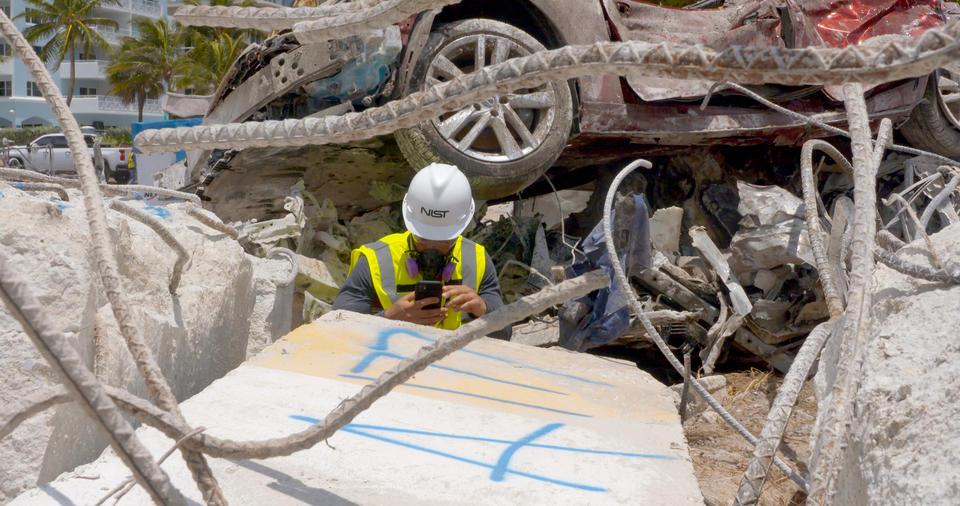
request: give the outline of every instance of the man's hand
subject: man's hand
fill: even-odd
[[[463,285],[445,285],[442,293],[443,297],[447,299],[446,308],[452,311],[468,312],[475,317],[483,316],[486,312],[486,304],[482,298],[471,288]]]
[[[399,320],[422,325],[432,326],[444,319],[447,311],[445,308],[435,309],[423,309],[424,306],[439,302],[436,297],[432,297],[417,301],[414,300],[415,294],[410,293],[395,301],[391,307],[384,312],[384,317],[394,320]]]

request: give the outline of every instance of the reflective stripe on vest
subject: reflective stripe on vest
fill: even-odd
[[[394,301],[410,292],[418,281],[422,280],[422,276],[410,277],[405,264],[409,255],[409,232],[385,236],[380,240],[357,248],[351,254],[351,271],[361,255],[367,259],[374,288],[381,305],[385,310],[392,306]],[[457,260],[455,271],[449,284],[463,284],[472,288],[478,292],[485,270],[485,252],[484,247],[462,237],[457,240],[451,253],[451,257]],[[445,319],[439,323],[438,327],[451,330],[460,327],[462,320],[460,312],[450,311]]]

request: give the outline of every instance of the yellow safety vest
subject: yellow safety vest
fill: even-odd
[[[406,261],[411,255],[409,248],[409,232],[387,235],[375,242],[364,245],[352,251],[350,265],[351,272],[362,254],[367,260],[376,294],[384,310],[389,309],[395,300],[414,291],[416,282],[422,280],[422,275],[418,273],[417,277],[410,277],[405,265]],[[470,287],[479,293],[480,286],[485,270],[485,251],[484,247],[470,240],[458,237],[450,256],[455,262],[455,271],[448,284],[462,284]],[[444,319],[435,326],[452,331],[461,325],[461,313],[457,311],[449,311]]]

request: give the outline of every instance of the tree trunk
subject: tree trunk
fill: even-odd
[[[143,122],[143,112],[146,98],[146,94],[138,92],[137,94],[138,116],[138,122]]]
[[[66,102],[67,107],[70,107],[73,95],[75,82],[75,65],[76,61],[75,52],[75,46],[72,40],[69,44],[70,58],[70,63],[69,88],[67,93]]]

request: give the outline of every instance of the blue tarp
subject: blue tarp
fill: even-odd
[[[566,348],[581,351],[614,341],[630,327],[630,310],[626,296],[619,287],[606,248],[602,223],[599,222],[580,246],[588,258],[568,268],[573,277],[598,268],[609,274],[611,282],[608,287],[567,302],[560,311],[560,344]],[[625,235],[617,233],[618,228],[614,226],[614,239],[617,244],[621,262],[627,275],[638,265],[649,267],[651,263],[651,252],[649,227],[648,206],[644,195],[637,194],[633,196],[634,211],[630,225]]]

